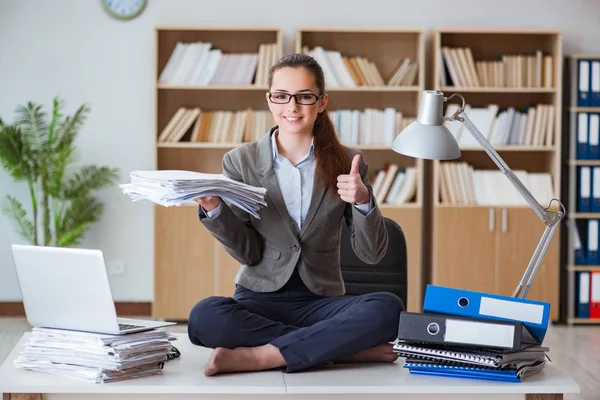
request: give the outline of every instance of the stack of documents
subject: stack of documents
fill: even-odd
[[[123,192],[128,195],[134,201],[145,199],[164,206],[180,206],[200,197],[217,196],[227,203],[235,206],[260,219],[258,211],[267,204],[264,198],[267,189],[261,187],[257,187],[233,180],[221,174],[211,174],[179,170],[158,170],[156,171],[134,171],[130,173],[131,183],[119,185]]]
[[[548,348],[541,345],[547,328],[549,309],[549,303],[429,285],[427,289],[422,313],[402,312],[400,316],[398,339],[394,346],[394,352],[405,359],[404,367],[414,374],[433,375],[517,382],[542,370],[546,362]]]
[[[17,358],[14,362],[16,368],[58,375],[94,383],[105,383],[160,374],[166,362],[181,355],[171,343],[177,337],[159,329],[123,335],[113,335],[34,327],[30,338]]]

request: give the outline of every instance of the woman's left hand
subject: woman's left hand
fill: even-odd
[[[358,166],[360,159],[360,155],[357,154],[353,159],[350,172],[349,174],[343,174],[338,176],[338,181],[337,185],[338,189],[338,193],[343,201],[360,205],[368,203],[370,200],[370,193],[364,184],[360,175]]]

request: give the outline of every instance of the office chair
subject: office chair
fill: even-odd
[[[350,231],[346,224],[342,224],[340,251],[340,262],[347,295],[355,295],[379,291],[388,291],[399,296],[407,308],[407,250],[405,237],[401,228],[396,222],[388,218],[384,218],[389,238],[389,243],[386,253],[380,262],[374,265],[364,263],[355,254],[350,241]]]

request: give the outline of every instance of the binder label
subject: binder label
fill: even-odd
[[[462,343],[471,345],[494,346],[512,348],[514,339],[514,326],[510,325],[476,322],[452,319],[448,318],[446,321],[446,328],[444,340],[447,342]]]
[[[481,296],[479,314],[488,316],[539,324],[543,323],[543,316],[544,308],[542,305],[517,302],[486,297]]]

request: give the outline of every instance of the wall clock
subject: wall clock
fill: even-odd
[[[142,13],[146,6],[147,0],[101,0],[105,10],[108,14],[117,19],[124,20],[130,20],[138,16]]]

